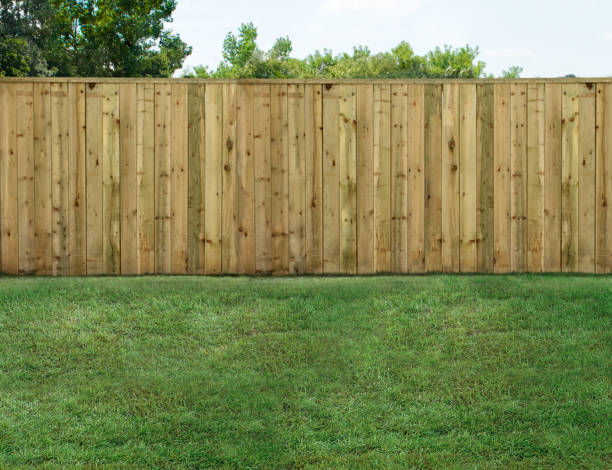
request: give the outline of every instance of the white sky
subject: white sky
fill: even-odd
[[[480,48],[480,59],[487,63],[486,71],[498,75],[511,64],[524,67],[523,77],[551,77],[569,74],[592,77],[612,75],[612,0],[328,0],[250,0],[178,0],[174,23],[169,26],[194,48],[186,63],[187,67],[202,64],[215,68],[221,60],[222,42],[228,31],[236,31],[241,23],[252,21],[258,29],[258,46],[267,51],[277,37],[288,35],[293,44],[292,57],[303,58],[317,49],[329,48],[335,53],[352,51],[353,46],[364,45],[377,52],[389,50],[403,40],[409,42],[417,54],[422,54],[436,46],[447,44],[457,47],[469,44]]]

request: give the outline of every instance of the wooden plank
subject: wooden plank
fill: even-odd
[[[543,242],[543,271],[556,272],[561,271],[561,187],[562,123],[562,88],[560,84],[546,84],[545,89],[545,144],[544,167],[544,230],[545,236]]]
[[[477,144],[476,170],[477,174],[476,184],[477,222],[477,271],[489,273],[494,271],[494,170],[494,84],[478,84],[477,91],[476,140]]]
[[[238,230],[238,184],[236,150],[237,89],[237,85],[229,84],[223,86],[223,137],[224,141],[223,152],[223,208],[222,237],[223,243],[222,248],[223,254],[222,267],[224,273],[238,273],[238,242],[237,238]]]
[[[95,275],[104,273],[103,254],[103,176],[102,160],[103,156],[102,149],[102,115],[103,111],[102,96],[102,84],[88,83],[86,87],[86,180],[87,184],[86,189],[87,224],[86,228],[87,274]]]
[[[407,85],[391,85],[391,171],[392,177],[391,184],[392,228],[391,232],[393,272],[405,274],[408,270],[407,259],[408,241],[408,181],[407,130]]]
[[[339,166],[340,166],[338,149],[339,143],[339,101],[342,91],[341,86],[331,85],[324,85],[323,92],[323,216],[323,238],[324,242],[323,255],[323,268],[325,273],[340,273],[340,215]]]
[[[305,152],[306,186],[305,227],[306,272],[314,274],[322,274],[323,266],[323,195],[322,152],[323,138],[322,89],[321,85],[305,85]]]
[[[577,270],[586,273],[595,272],[595,208],[596,194],[595,190],[596,184],[595,169],[595,133],[596,99],[596,90],[593,83],[579,84],[580,101],[579,105],[580,127],[580,146],[578,164],[578,209],[578,227]]]
[[[612,84],[597,83],[597,102],[596,107],[597,111],[596,124],[596,232],[595,240],[596,248],[596,273],[612,273]]]
[[[34,225],[35,213],[34,161],[33,146],[33,85],[29,83],[15,83],[16,114],[16,149],[18,177],[19,242],[19,274],[35,274],[35,229]],[[2,129],[8,129],[3,124]],[[5,110],[10,108],[2,106]]]
[[[374,106],[373,85],[356,86],[357,120],[357,208],[358,212],[357,225],[357,246],[358,250],[357,257],[357,273],[362,274],[376,273],[375,242],[376,228],[375,205],[375,176],[373,146],[373,130]]]
[[[271,202],[272,270],[272,274],[285,274],[289,273],[288,246],[288,142],[289,144],[288,127],[287,94],[287,85],[271,85],[271,145]]]
[[[510,178],[511,164],[510,160],[511,148],[510,112],[511,104],[510,84],[496,84],[494,90],[495,95],[494,122],[494,255],[494,271],[500,273],[509,272],[511,268],[511,257],[510,210],[511,212]]]
[[[172,261],[172,272],[176,274],[187,274],[188,260],[188,244],[187,240],[188,224],[188,89],[186,84],[172,84],[172,142],[171,165],[172,213],[171,257]]]
[[[120,170],[120,131],[119,108],[119,89],[118,84],[102,84],[103,103],[102,132],[103,205],[103,270],[105,274],[120,274],[121,270],[121,215]]]
[[[87,229],[86,184],[87,167],[86,162],[86,114],[85,83],[69,83],[68,88],[68,164],[69,168],[68,195],[68,241],[69,271],[70,275],[85,275],[87,271]]]
[[[7,83],[0,83],[0,251],[1,255],[0,272],[10,274],[17,274],[19,270],[19,220],[18,209],[19,205],[18,196],[17,143],[17,130],[16,85]]]
[[[120,84],[119,94],[120,134],[120,197],[121,219],[121,273],[125,275],[139,274],[139,237],[135,236],[138,232],[138,174],[137,143],[137,84]]]
[[[425,177],[425,242],[425,259],[427,271],[434,272],[442,270],[442,260],[441,256],[442,250],[442,85],[425,85],[424,118],[424,155]]]
[[[239,85],[237,91],[236,146],[237,201],[237,229],[236,234],[238,259],[237,264],[238,268],[237,273],[244,274],[255,274],[255,239],[254,208],[254,180],[253,157],[253,116],[252,85]]]
[[[338,146],[340,197],[340,272],[347,274],[353,274],[357,272],[357,197],[356,184],[357,180],[356,129],[356,93],[355,86],[343,84],[340,88]]]
[[[528,102],[527,107],[527,202],[527,235],[526,258],[526,270],[530,272],[541,272],[543,268],[544,211],[544,172],[545,150],[545,84],[529,84],[527,98]]]
[[[525,84],[511,84],[511,124],[510,128],[511,138],[510,161],[510,191],[511,195],[510,208],[510,269],[514,272],[524,272],[526,268],[527,222],[527,89]]]
[[[253,85],[253,133],[255,192],[255,269],[256,273],[262,273],[266,274],[272,271],[272,229],[271,198],[272,191],[271,184],[270,124],[270,85]]]
[[[295,85],[288,85],[287,93],[288,127],[289,144],[288,149],[288,159],[289,199],[289,238],[288,242],[289,250],[289,274],[295,274],[304,273],[306,260],[305,243],[305,223],[306,187],[305,174],[306,170],[305,163],[305,128],[304,115],[305,111],[304,100],[304,85],[299,84]]]
[[[424,148],[424,86],[420,84],[408,85],[407,113],[408,111],[407,126],[408,184],[409,189],[408,214],[408,233],[407,264],[409,272],[425,272],[425,207],[424,203],[425,193]]]
[[[222,205],[223,159],[223,89],[221,85],[213,84],[206,86],[205,121],[205,172],[206,176],[205,193],[205,237],[206,241],[205,260],[205,272],[209,274],[219,274],[222,270],[222,220],[223,216]]]
[[[203,274],[205,270],[205,250],[206,246],[205,227],[206,216],[205,211],[206,179],[206,164],[205,160],[206,152],[205,103],[205,85],[189,84],[188,89],[188,226],[188,262],[187,271],[191,274]]]
[[[161,274],[172,273],[172,180],[172,86],[165,84],[155,85],[155,102],[154,106],[155,134],[155,216],[156,223],[155,234],[155,272]]]
[[[35,208],[34,226],[35,230],[35,273],[41,275],[51,275],[53,270],[52,261],[52,183],[51,179],[52,167],[52,121],[50,91],[50,83],[35,83],[34,88],[34,119],[33,123],[34,147],[34,176],[35,196],[34,200]]]
[[[580,109],[580,90],[578,84],[563,85],[562,151],[562,200],[561,204],[562,228],[562,249],[561,254],[562,270],[572,272],[577,271],[578,265],[577,253],[578,249],[578,225],[579,221],[578,188],[580,163],[580,127],[581,121],[579,113]]]
[[[477,209],[477,188],[478,184],[477,175],[477,100],[476,85],[460,85],[459,94],[460,115],[459,160],[460,201],[460,255],[459,266],[461,272],[477,272],[477,244],[478,232]]]
[[[52,147],[51,159],[52,165],[52,251],[52,274],[57,275],[67,275],[69,271],[69,263],[67,247],[68,237],[68,193],[69,159],[68,139],[69,135],[68,106],[68,85],[64,83],[51,83],[51,101],[52,129],[51,133]]]
[[[442,124],[442,246],[441,258],[442,268],[445,272],[455,272],[459,271],[460,247],[459,241],[460,235],[460,215],[459,211],[460,197],[459,171],[460,127],[459,85],[450,84],[443,87]]]
[[[391,272],[392,268],[391,247],[391,122],[390,118],[391,106],[391,87],[387,85],[381,85],[375,84],[373,91],[374,106],[373,113],[373,148],[375,201],[374,199],[375,221],[375,258],[376,272]]]
[[[155,102],[155,85],[147,83],[137,85],[137,111],[136,134],[138,212],[138,240],[139,273],[144,274],[155,273],[155,185],[156,177],[155,173],[156,151]]]

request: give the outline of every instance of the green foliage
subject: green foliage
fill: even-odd
[[[206,67],[200,66],[186,72],[185,77],[216,78],[478,78],[484,75],[485,63],[477,60],[479,50],[468,45],[455,49],[449,46],[435,49],[422,56],[417,55],[409,44],[403,41],[389,52],[372,54],[369,48],[363,46],[355,47],[352,54],[344,53],[334,55],[331,50],[316,51],[302,60],[291,58],[292,44],[288,37],[279,38],[267,53],[259,49],[256,44],[257,30],[252,23],[241,24],[237,35],[229,33],[224,41],[223,50],[223,61],[216,70],[210,70]],[[508,72],[517,77],[523,69],[519,67],[511,67]]]
[[[523,68],[518,66],[512,66],[502,72],[502,78],[519,78],[523,70]]]
[[[0,38],[0,50],[5,43],[17,41],[21,47],[12,49],[13,55],[5,60],[0,59],[1,73],[8,75],[108,76],[136,77],[141,76],[166,77],[182,66],[184,59],[192,50],[177,35],[164,28],[165,23],[171,22],[177,0],[0,0],[0,12],[3,22]]]
[[[170,276],[78,278],[30,278],[0,277],[0,467],[4,469],[472,469],[609,469],[612,438],[612,280],[610,276],[552,275],[448,276],[450,275],[276,278]]]

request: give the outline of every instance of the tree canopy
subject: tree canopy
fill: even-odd
[[[205,66],[197,66],[185,73],[185,77],[214,78],[479,78],[485,76],[485,63],[477,59],[479,52],[478,47],[473,48],[468,45],[456,49],[450,46],[438,47],[421,56],[416,54],[410,45],[403,41],[389,52],[373,53],[365,46],[354,47],[352,54],[344,53],[334,55],[331,50],[316,51],[302,60],[291,57],[292,44],[288,36],[277,39],[269,51],[263,51],[256,45],[257,30],[253,23],[243,23],[236,34],[232,32],[228,33],[224,41],[222,50],[223,60],[214,71]],[[511,66],[501,76],[508,78],[518,77],[523,69],[517,66]]]
[[[182,66],[191,49],[178,35],[165,28],[165,24],[172,21],[172,14],[176,7],[176,0],[0,0],[0,75],[19,76],[118,76],[131,77],[146,76],[157,77],[170,76]]]

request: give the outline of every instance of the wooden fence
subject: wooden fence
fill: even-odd
[[[0,84],[0,272],[51,275],[170,273],[412,273],[434,271],[457,272],[612,272],[612,80],[352,81],[251,81],[64,79],[1,79]]]

